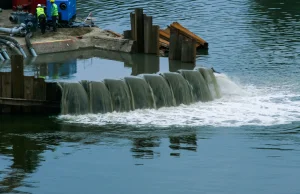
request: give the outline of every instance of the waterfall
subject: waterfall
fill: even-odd
[[[84,88],[80,83],[59,83],[60,86],[62,90],[61,110],[62,114],[85,114],[89,112],[89,108],[88,103],[89,102],[87,93]]]
[[[191,91],[192,91],[194,97],[194,101],[198,102],[199,101],[205,102],[213,100],[212,99],[212,97],[210,91],[206,82],[202,75],[199,71],[191,70],[179,70],[180,74],[187,80],[191,87]]]
[[[188,105],[192,103],[193,101],[193,97],[189,86],[187,81],[185,80],[183,76],[177,73],[163,73],[162,76],[166,79],[169,84],[172,91],[173,92],[176,103],[177,106],[181,104],[185,104]]]
[[[109,91],[111,95],[112,104],[113,106],[113,110],[119,112],[124,112],[132,110],[131,100],[130,96],[130,92],[127,85],[124,81],[121,80],[105,79],[104,82]]]
[[[214,74],[212,70],[213,69],[198,68],[197,70],[202,74],[207,84],[213,98],[214,99],[220,98],[221,96],[219,86],[216,79]]]
[[[153,97],[153,94],[151,89],[147,82],[143,79],[138,77],[125,77],[125,82],[127,83],[131,96],[131,100],[133,108],[134,109],[157,108],[156,107]]]
[[[152,89],[153,94],[155,103],[156,104],[156,108],[166,107],[175,106],[176,104],[172,91],[169,86],[167,82],[162,76],[154,74],[144,74],[142,76],[150,86]]]
[[[191,103],[200,101],[205,102],[221,97],[220,89],[212,69],[199,68],[194,70],[178,70],[178,72],[170,72],[159,74],[142,74],[138,76],[132,76],[126,77],[122,80],[108,79],[103,80],[102,82],[90,81],[85,80],[78,83],[59,83],[60,88],[62,89],[61,110],[61,114],[78,114],[115,112],[126,112],[137,109],[155,109],[163,107],[177,106],[181,104],[189,105]]]
[[[91,82],[90,81],[89,86],[90,112],[95,113],[103,113],[112,112],[113,110],[113,108],[111,96],[109,91],[106,86],[103,82]]]

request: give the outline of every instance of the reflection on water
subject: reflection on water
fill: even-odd
[[[112,52],[99,50],[86,50],[82,51],[78,51],[70,52],[66,57],[66,53],[52,54],[43,55],[38,57],[33,61],[29,59],[25,60],[26,64],[24,72],[28,75],[45,78],[48,82],[55,81],[73,81],[90,80],[95,81],[112,78],[122,78],[126,76],[133,75],[135,76],[141,74],[155,74],[161,72],[169,72],[167,71],[175,72],[181,69],[194,69],[195,64],[189,63],[183,63],[179,61],[169,61],[168,58],[161,58],[155,55],[132,54]],[[10,71],[10,64],[2,64],[0,71]]]
[[[151,137],[147,138],[135,138],[131,141],[133,141],[133,146],[131,149],[131,150],[133,153],[133,157],[141,159],[152,159],[155,157],[159,157],[160,152],[155,152],[155,150],[154,149],[160,146],[159,138],[157,137]]]
[[[190,134],[192,135],[176,136],[171,136],[169,137],[170,141],[170,146],[169,146],[172,150],[176,151],[185,150],[193,151],[197,151],[197,135],[195,134]],[[180,156],[180,153],[178,152],[173,152],[169,154],[172,156]]]
[[[56,176],[62,168],[66,176],[72,176],[75,180],[77,169],[89,169],[90,172],[81,172],[79,178],[86,173],[95,178],[104,179],[112,174],[106,174],[104,169],[118,168],[118,176],[124,176],[119,170],[130,169],[129,173],[134,173],[138,180],[145,176],[150,176],[151,169],[156,169],[158,164],[160,171],[156,171],[157,175],[153,177],[149,177],[149,181],[164,172],[168,172],[168,180],[173,181],[191,176],[195,178],[201,176],[204,182],[204,177],[210,180],[221,181],[224,176],[229,176],[233,182],[240,182],[239,173],[243,173],[244,178],[250,179],[253,184],[258,184],[246,169],[253,169],[256,162],[262,164],[255,167],[260,171],[255,171],[255,175],[267,178],[267,174],[278,171],[278,165],[282,165],[281,161],[287,158],[294,158],[285,162],[286,167],[280,166],[287,171],[287,176],[283,175],[287,181],[295,178],[299,168],[300,124],[295,123],[293,128],[282,126],[264,128],[260,127],[246,127],[237,129],[229,128],[172,128],[166,129],[136,128],[112,126],[103,128],[99,127],[86,127],[78,125],[70,125],[57,123],[48,118],[40,117],[38,122],[34,123],[30,117],[19,119],[4,116],[1,122],[4,130],[16,129],[11,133],[0,133],[0,193],[9,193],[41,191],[40,185],[47,184],[52,185],[50,180],[61,179]],[[129,166],[143,166],[143,176],[137,173],[135,169]],[[83,153],[95,155],[92,161],[82,156]],[[62,188],[51,188],[56,193],[60,193]],[[241,171],[234,171],[235,166],[241,166]],[[36,176],[40,171],[49,173]],[[69,187],[69,191],[75,192],[75,188]],[[218,186],[227,188],[225,183]],[[268,164],[268,170],[263,166]],[[197,186],[198,191],[203,189]],[[221,177],[217,178],[215,172]],[[72,164],[77,164],[75,169]],[[117,180],[113,176],[111,180]],[[53,163],[52,168],[48,165]],[[238,175],[233,177],[234,173]]]

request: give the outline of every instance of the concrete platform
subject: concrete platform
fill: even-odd
[[[42,35],[39,28],[37,32],[34,32],[31,42],[35,50],[38,55],[61,52],[71,51],[89,48],[96,48],[104,50],[115,51],[130,53],[134,52],[135,45],[135,41],[131,40],[125,39],[121,36],[116,35],[115,33],[109,31],[103,30],[97,27],[80,27],[76,28],[58,28],[57,32],[47,31]],[[9,21],[11,10],[3,10],[0,14],[0,27],[4,27],[9,28],[16,26]],[[25,38],[21,37],[13,36],[22,46],[28,56],[30,56],[29,52],[26,45]],[[9,36],[9,34],[0,32],[1,35]]]

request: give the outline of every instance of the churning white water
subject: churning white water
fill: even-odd
[[[120,124],[124,125],[145,126],[167,127],[172,126],[199,126],[232,127],[246,125],[260,125],[264,126],[290,123],[294,121],[300,121],[300,93],[289,93],[268,88],[257,88],[253,86],[237,84],[229,79],[225,74],[216,74],[217,81],[221,90],[222,98],[209,102],[200,102],[189,105],[182,105],[175,107],[164,107],[157,110],[151,109],[136,110],[123,113],[117,112],[102,114],[89,114],[73,116],[74,115],[62,115],[58,117],[65,122],[95,125]]]

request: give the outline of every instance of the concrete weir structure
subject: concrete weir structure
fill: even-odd
[[[124,40],[122,36],[115,33],[107,30],[103,30],[98,27],[78,27],[74,28],[58,28],[57,32],[46,31],[46,34],[41,34],[40,29],[35,32],[30,40],[33,47],[37,54],[39,55],[51,53],[63,52],[89,48],[94,48],[106,50],[123,52],[130,53],[134,51],[134,47],[135,41],[131,40],[125,39]],[[0,13],[0,27],[10,28],[15,26],[15,24],[10,23],[9,18],[8,20],[11,10],[5,10]],[[25,38],[23,37],[13,36],[13,38],[17,40],[28,56],[30,56],[30,53],[26,45]],[[5,34],[0,32],[0,35],[4,35],[9,36],[9,34]]]

